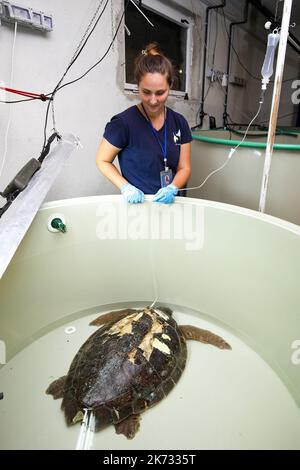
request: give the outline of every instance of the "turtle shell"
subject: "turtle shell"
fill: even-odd
[[[120,320],[112,321],[99,329],[85,342],[76,355],[72,362],[65,382],[62,405],[65,412],[66,419],[69,424],[81,419],[84,408],[93,410],[96,420],[96,430],[111,423],[116,424],[133,414],[138,414],[159,401],[169,393],[179,379],[185,367],[187,354],[186,341],[176,322],[168,312],[157,309],[146,309],[129,314]]]

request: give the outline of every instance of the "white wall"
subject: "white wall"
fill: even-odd
[[[57,129],[61,132],[72,132],[80,137],[83,148],[75,152],[48,194],[48,200],[116,192],[113,186],[100,175],[95,164],[95,154],[106,123],[112,116],[138,101],[137,97],[124,92],[123,87],[124,45],[124,32],[121,28],[114,48],[100,65],[81,81],[64,89],[56,95],[55,105]],[[18,26],[15,51],[13,88],[44,93],[52,91],[68,64],[85,30],[99,0],[90,0],[86,3],[79,0],[53,0],[49,2],[41,0],[22,0],[20,4],[41,9],[54,15],[54,29],[52,33],[44,34]],[[46,104],[38,101],[13,105],[0,105],[0,169],[4,153],[4,137],[11,109],[11,124],[8,136],[8,149],[3,173],[0,177],[0,191],[4,188],[18,171],[30,158],[39,156],[43,142],[43,132]],[[204,33],[204,19],[205,5],[195,0],[170,0],[169,4],[179,4],[183,9],[202,16],[196,18],[193,41],[192,88],[189,102],[173,98],[169,100],[169,106],[185,115],[192,127],[195,123],[195,116],[199,105],[201,78],[200,74]],[[112,0],[86,48],[66,78],[67,81],[77,77],[100,58],[107,48],[112,38],[112,21],[116,25],[122,8],[123,0]],[[229,110],[233,115],[235,120],[244,120],[255,112],[257,106],[253,96],[258,93],[258,85],[247,82],[247,89],[234,87],[230,90]],[[257,65],[257,56],[262,64],[266,43],[255,40],[241,29],[238,33],[237,46],[243,57],[254,74],[258,75],[261,65]],[[10,76],[12,44],[14,27],[4,22],[0,28],[0,79],[9,85]],[[213,83],[205,104],[205,111],[217,117],[217,126],[222,124],[224,94],[220,86]],[[226,66],[227,42],[221,18],[218,14],[218,33],[215,60],[215,67],[222,69]],[[210,60],[215,37],[215,22],[212,16],[208,47]],[[52,127],[52,121],[49,117],[48,136]],[[11,100],[17,96],[9,94],[6,99]],[[296,61],[294,55],[291,61],[291,69]],[[258,50],[260,55],[253,54],[253,47]],[[0,206],[5,201],[0,198]]]

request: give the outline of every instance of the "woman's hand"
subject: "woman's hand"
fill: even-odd
[[[129,203],[140,203],[144,202],[144,193],[140,190],[134,186],[129,183],[125,183],[120,189],[121,193],[126,201]]]
[[[161,203],[168,204],[173,203],[178,192],[178,188],[173,184],[171,184],[167,186],[160,189],[154,196],[153,201]]]

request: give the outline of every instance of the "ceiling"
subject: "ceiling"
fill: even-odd
[[[260,0],[260,4],[271,12],[272,12],[275,18],[276,9],[277,7],[277,17],[281,18],[282,11],[284,3],[284,0]],[[226,10],[232,13],[237,13],[242,12],[243,7],[246,1],[243,0],[226,0]],[[292,16],[292,22],[300,23],[300,4],[299,0],[293,0],[291,18]],[[221,4],[221,0],[200,0],[208,6],[213,6]]]
[[[243,11],[245,3],[245,0],[226,0],[226,5],[224,8],[224,12],[230,21],[242,19],[243,15]],[[284,0],[256,0],[256,3],[269,10],[274,18],[276,17],[277,22],[281,23]],[[300,0],[293,0],[290,24],[296,23],[295,27],[290,28],[290,33],[298,42],[300,44]],[[255,14],[255,22],[260,22],[262,30],[267,18],[259,12],[257,8],[253,7],[252,9]],[[202,0],[200,1],[208,6],[214,6],[219,5],[223,2],[220,0]],[[249,26],[245,25],[246,30]],[[248,1],[251,3],[251,0]]]
[[[277,0],[261,0],[261,4],[267,8],[275,14],[276,8],[276,4],[278,3],[278,5],[277,10],[280,14],[281,15],[284,2],[285,1],[281,0],[277,2]],[[292,9],[292,17],[293,21],[297,22],[296,19],[300,22],[300,4],[299,0],[293,0]]]

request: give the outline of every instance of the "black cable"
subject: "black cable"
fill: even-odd
[[[21,100],[11,101],[4,101],[0,100],[0,103],[11,104],[13,104],[23,102],[35,100],[40,100],[40,98],[38,97],[32,97],[34,98],[29,98]]]
[[[57,84],[53,92],[51,93],[53,94],[56,92],[65,76],[72,66],[76,61],[77,60],[88,41],[90,37],[94,31],[96,27],[107,7],[108,3],[109,0],[106,0],[106,4],[105,4],[103,9],[100,13],[93,27],[79,50],[75,56],[67,67],[61,78]]]
[[[59,86],[68,72],[72,66],[76,61],[80,55],[91,35],[94,31],[96,26],[101,18],[108,4],[108,0],[107,0],[94,25],[80,49],[67,67],[65,71],[52,92],[44,96],[51,96],[51,100],[49,100],[46,111],[44,129],[44,138],[42,150],[41,154],[42,154],[45,148],[47,137],[47,128],[49,112],[50,104],[54,99],[55,95],[59,88]]]
[[[58,85],[64,77],[71,67],[76,61],[80,55],[85,46],[96,27],[102,16],[107,6],[109,0],[107,0],[105,5],[103,9],[97,19],[93,27],[88,35],[86,39],[77,53],[66,69],[62,77],[54,89],[53,92],[47,94],[44,96],[51,96],[52,94],[52,98]],[[0,99],[0,103],[11,104],[40,99],[39,97],[26,99],[14,101],[1,101]]]
[[[287,78],[289,79],[282,80],[282,84],[283,83],[290,81],[298,80],[298,77],[293,77],[291,78]],[[274,83],[274,81],[269,81],[272,83]]]
[[[82,79],[83,78],[92,70],[103,61],[106,56],[110,50],[114,42],[120,28],[125,12],[130,1],[131,0],[127,0],[127,3],[125,7],[113,38],[108,48],[102,57],[92,66],[82,75],[76,79],[66,83],[58,88],[57,91],[61,90],[61,89]]]
[[[250,72],[249,71],[243,64],[240,59],[237,52],[236,51],[231,41],[231,47],[232,49],[236,55],[238,61],[241,66],[252,78],[256,80],[261,81],[261,79],[257,77],[256,77]],[[228,37],[229,40],[229,34],[227,30],[226,23],[226,19],[225,15],[224,10],[222,7],[221,10],[223,17],[223,21],[225,30]]]
[[[283,115],[279,116],[278,119],[278,120],[286,117],[292,116],[298,114],[298,111],[292,113],[290,113]],[[258,123],[256,124],[262,124],[270,121],[268,120],[270,119],[265,119],[267,120],[261,121]]]
[[[59,141],[61,138],[61,136],[56,132],[54,132],[49,138],[46,145],[45,146],[43,151],[38,159],[38,160],[42,164],[45,158],[48,154],[50,150],[51,145],[55,138],[57,138]]]
[[[218,16],[216,11],[215,21],[216,19],[216,32],[214,45],[212,59],[212,63],[211,68],[214,69],[214,65],[216,48],[217,43],[218,31]],[[196,120],[195,118],[196,123],[195,126],[192,127],[191,130],[194,130],[198,128],[199,126],[199,124],[197,124],[197,117],[199,116],[201,107],[201,103],[196,113]],[[212,84],[212,81],[210,81],[205,95],[203,99],[203,105],[204,105]],[[205,44],[204,47],[208,50],[207,44]]]
[[[44,160],[48,154],[50,150],[51,145],[55,138],[61,139],[60,135],[55,132],[49,138],[42,153],[38,159],[33,158],[24,165],[18,172],[10,183],[6,187],[3,192],[0,192],[0,196],[1,196],[7,200],[3,207],[0,207],[0,218],[6,211],[18,196],[28,185],[31,179],[37,171],[39,171]]]
[[[233,50],[236,56],[239,63],[244,70],[254,79],[261,82],[261,78],[259,78],[255,76],[245,67],[241,61],[237,52],[231,42],[231,47]],[[224,26],[226,33],[229,39],[229,34],[226,27],[226,18],[224,12],[224,8],[221,8],[221,10],[223,17]],[[283,83],[291,81],[299,79],[297,77],[293,77],[281,81]],[[270,83],[274,83],[274,80],[270,80],[269,84]]]
[[[280,135],[283,136],[288,136],[293,138],[297,138],[297,134],[290,132],[278,129],[275,133],[276,136]],[[267,132],[263,133],[264,132],[256,133],[252,132],[251,134],[247,133],[247,138],[265,137],[269,136]],[[244,132],[240,130],[235,129],[230,127],[227,127],[227,131],[228,130],[235,134],[240,135],[244,135]],[[257,124],[256,124],[252,127],[257,127]]]
[[[91,67],[82,75],[76,79],[72,80],[73,81],[68,82],[61,86],[59,86],[63,78],[59,81],[51,95],[52,99],[55,94],[60,90],[66,86],[70,85],[80,80],[86,76],[91,70],[101,63],[109,52],[113,44],[118,33],[124,16],[130,0],[128,0],[125,6],[121,17],[115,33],[109,46],[104,55]],[[49,113],[50,101],[49,101],[46,112],[44,131],[44,140],[42,152],[43,152],[46,142],[46,133],[48,118]],[[108,1],[101,13],[101,17],[104,11],[107,6]],[[93,29],[87,37],[89,38],[94,29]],[[80,54],[83,48],[83,46],[79,52]],[[77,59],[79,54],[77,54],[75,61]],[[73,65],[74,63],[74,59],[71,63]],[[68,66],[67,71],[69,70],[70,66]],[[87,40],[83,43],[86,44]],[[63,77],[65,76],[66,72],[65,72]],[[49,96],[49,94],[44,96]]]
[[[74,80],[69,82],[62,86],[59,86],[68,71],[78,58],[95,28],[107,6],[109,0],[107,0],[105,5],[97,20],[89,34],[79,50],[71,61],[67,68],[62,77],[52,92],[44,96],[50,96],[49,102],[47,106],[45,119],[44,132],[44,141],[42,151],[38,160],[42,163],[44,159],[47,155],[50,149],[50,145],[55,138],[61,138],[56,132],[51,135],[47,143],[47,128],[48,118],[51,101],[53,101],[55,95],[57,91],[65,86],[69,85],[78,81],[88,74],[91,70],[101,63],[109,52],[115,40],[118,33],[126,10],[128,6],[130,0],[127,1],[117,28],[115,33],[109,46],[104,55],[91,67],[81,76]],[[9,197],[6,203],[0,210],[0,218],[6,210],[7,210],[19,193],[17,190],[13,195],[9,195]],[[30,99],[20,100],[18,102],[24,101],[28,101],[40,98],[28,98]]]

